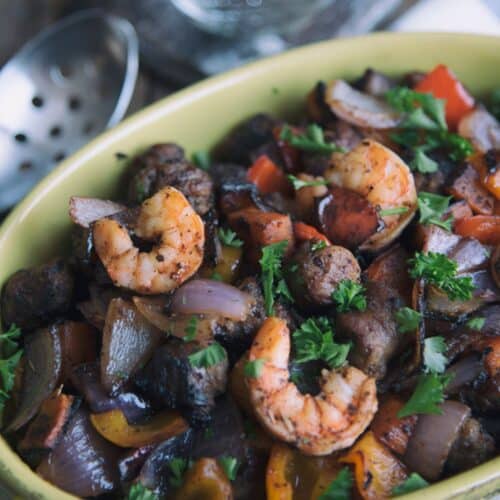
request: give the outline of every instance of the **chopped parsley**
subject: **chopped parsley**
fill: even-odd
[[[136,197],[137,203],[141,203],[147,198],[148,194],[145,186],[144,183],[138,180],[135,184]]]
[[[401,307],[395,314],[395,319],[397,323],[397,328],[399,332],[403,333],[414,332],[418,327],[422,317],[421,313],[418,312],[408,307]]]
[[[235,248],[239,248],[243,245],[243,241],[237,238],[237,234],[230,229],[225,230],[224,228],[219,228],[218,233],[219,238],[222,243],[226,246],[234,247]]]
[[[219,343],[215,342],[209,346],[194,353],[188,356],[191,365],[196,368],[208,368],[221,362],[225,360],[226,356],[226,351]]]
[[[211,276],[211,279],[217,281],[224,281],[223,278],[223,276],[218,272],[214,271]]]
[[[353,476],[351,471],[348,467],[344,467],[337,475],[335,479],[331,482],[324,492],[318,497],[318,500],[351,500],[351,491],[353,483]]]
[[[409,493],[426,487],[430,484],[417,473],[411,473],[405,481],[392,489],[392,496],[397,496]]]
[[[158,500],[159,497],[152,491],[146,488],[143,484],[139,482],[132,485],[128,493],[127,500]]]
[[[236,479],[238,467],[239,466],[238,461],[235,457],[229,456],[223,456],[218,459],[219,463],[226,475],[230,481],[234,481]]]
[[[439,373],[443,373],[446,367],[448,361],[445,355],[443,354],[446,350],[446,345],[443,337],[439,336],[426,338],[424,341],[423,357],[425,370],[426,372]]]
[[[400,206],[402,207],[397,207],[386,209],[379,210],[378,214],[382,217],[386,216],[399,215],[405,213],[409,211],[409,208],[404,206]]]
[[[367,304],[365,294],[365,288],[359,283],[354,282],[350,280],[344,279],[338,285],[336,289],[332,294],[332,298],[336,305],[339,312],[347,312],[352,310],[365,311]]]
[[[6,333],[0,333],[0,416],[7,401],[10,397],[10,393],[13,389],[15,378],[15,371],[23,352],[19,347],[18,340],[21,335],[21,330],[13,324]]]
[[[290,175],[287,175],[288,180],[292,183],[294,190],[299,190],[305,187],[309,187],[324,186],[328,184],[329,183],[325,180],[320,180],[304,181],[300,179],[293,175],[289,174]]]
[[[182,486],[184,475],[189,468],[190,468],[192,464],[191,460],[184,458],[174,458],[169,461],[168,465],[170,472],[170,482],[173,486],[178,488]]]
[[[453,221],[453,218],[451,214],[444,220],[441,219],[448,208],[451,197],[447,197],[427,192],[420,192],[418,195],[418,205],[420,213],[420,217],[419,222],[423,224],[432,224],[440,227],[450,232],[451,232],[451,225]]]
[[[244,367],[244,375],[250,378],[257,378],[261,375],[262,368],[266,360],[264,359],[254,359],[256,360],[246,362],[245,366]]]
[[[302,363],[315,360],[322,360],[326,362],[330,368],[338,368],[344,364],[351,347],[351,343],[345,344],[339,344],[334,341],[333,336],[333,329],[330,321],[325,317],[319,317],[315,318],[310,318],[301,324],[299,328],[292,334],[295,352],[295,362]]]
[[[482,329],[485,323],[485,318],[483,317],[474,317],[470,319],[466,322],[466,326],[471,329],[479,331]]]
[[[456,134],[449,132],[447,126],[445,118],[445,101],[437,98],[427,93],[420,93],[405,87],[397,87],[388,91],[385,96],[388,103],[395,109],[405,114],[400,126],[403,129],[390,135],[396,143],[403,145],[413,151],[414,158],[410,164],[411,168],[424,174],[437,171],[439,165],[428,156],[427,152],[439,148],[446,149],[450,158],[455,161],[462,160],[473,152],[472,144],[466,139]]]
[[[209,153],[205,151],[197,151],[192,154],[192,162],[199,168],[205,171],[209,171],[211,164],[211,159]]]
[[[439,374],[431,372],[422,374],[419,377],[417,385],[411,397],[397,414],[398,418],[402,418],[416,414],[442,414],[442,410],[437,406],[444,401],[444,396],[443,391],[451,379],[450,375]]]
[[[327,143],[325,140],[324,133],[321,127],[315,124],[310,124],[304,133],[294,134],[291,128],[287,125],[283,126],[280,133],[280,139],[285,141],[292,146],[305,151],[327,155],[328,155],[334,152],[345,152],[344,148],[340,147],[333,143]]]
[[[182,338],[185,342],[189,342],[193,341],[196,337],[197,333],[198,319],[194,314],[189,320],[185,330],[186,335]]]
[[[457,263],[443,254],[433,252],[423,253],[417,252],[414,258],[409,259],[410,269],[409,271],[412,278],[422,278],[427,282],[433,284],[445,292],[451,300],[467,300],[471,298],[474,287],[471,277],[457,277]]]
[[[262,256],[259,262],[261,267],[261,275],[265,306],[265,310],[268,317],[273,315],[275,296],[279,295],[288,300],[293,301],[292,297],[283,275],[283,260],[289,241],[285,240],[262,247]]]
[[[315,240],[311,245],[311,251],[314,252],[321,250],[327,247],[327,243],[323,240]]]

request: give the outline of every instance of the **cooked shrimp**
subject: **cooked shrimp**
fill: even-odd
[[[126,229],[114,220],[105,218],[97,221],[93,227],[93,238],[96,251],[114,284],[144,294],[158,294],[168,292],[181,284],[197,271],[202,262],[204,241],[204,224],[181,192],[172,187],[165,187],[143,203],[134,229],[137,236],[148,241],[158,241],[150,252],[141,252],[133,243]]]
[[[362,195],[373,205],[382,210],[407,208],[406,212],[394,215],[388,215],[380,216],[384,224],[383,229],[368,239],[361,247],[367,250],[378,250],[393,241],[410,221],[417,208],[417,194],[413,174],[401,158],[380,143],[372,140],[364,140],[351,151],[345,155],[332,157],[332,163],[325,176],[328,181],[339,186],[350,189]]]
[[[302,394],[289,379],[288,365],[290,349],[290,335],[285,322],[279,318],[271,317],[266,320],[256,335],[249,353],[249,361],[264,360],[261,371],[256,378],[247,378],[250,395],[256,414],[264,426],[274,435],[280,439],[296,445],[302,452],[312,455],[325,455],[350,446],[369,424],[377,410],[377,402],[375,381],[356,368],[348,366],[340,369],[322,372],[321,391],[318,395]]]

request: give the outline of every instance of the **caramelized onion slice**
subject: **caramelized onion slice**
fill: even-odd
[[[92,222],[119,212],[125,210],[125,206],[112,201],[86,197],[71,196],[69,204],[69,215],[73,222],[81,227],[88,228]]]
[[[334,80],[328,87],[325,93],[325,99],[331,110],[334,114],[351,124],[361,127],[377,129],[386,129],[396,127],[401,120],[401,116],[397,113],[387,104],[381,99],[361,92],[355,89],[343,80]]]

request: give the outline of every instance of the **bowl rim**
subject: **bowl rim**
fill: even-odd
[[[382,41],[404,39],[417,41],[430,39],[440,43],[452,43],[459,40],[482,40],[488,43],[500,45],[500,36],[465,33],[427,32],[378,32],[365,35],[328,40],[302,46],[245,65],[221,74],[208,78],[165,97],[128,117],[124,121],[93,139],[86,145],[63,161],[32,189],[4,220],[0,227],[0,248],[9,237],[12,230],[41,199],[48,195],[60,178],[65,178],[84,166],[95,154],[106,150],[110,144],[133,133],[147,124],[193,100],[199,99],[225,87],[231,87],[258,73],[266,73],[281,62],[306,57],[330,47],[338,48],[352,43],[376,40]],[[78,498],[41,479],[10,447],[0,433],[0,447],[6,446],[8,453],[0,455],[0,480],[17,494],[31,498],[68,500]],[[476,489],[500,478],[500,456],[479,466],[429,486],[424,492],[432,494],[432,498],[443,499]],[[416,500],[422,497],[420,491],[399,497],[409,500]]]

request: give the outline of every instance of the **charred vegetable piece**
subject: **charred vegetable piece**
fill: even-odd
[[[476,215],[474,216],[460,219],[455,222],[455,232],[460,235],[466,237],[471,237],[475,238],[482,243],[486,245],[500,245],[500,215]]]
[[[91,326],[82,322],[66,321],[54,326],[59,336],[62,350],[62,376],[61,381],[65,383],[69,381],[74,367],[83,363],[87,363],[95,361],[97,356],[97,331]]]
[[[202,271],[202,277],[209,279],[219,279],[226,283],[232,283],[237,277],[242,258],[242,249],[234,246],[222,245],[221,254],[215,267],[204,268]]]
[[[427,480],[438,480],[451,448],[457,438],[461,428],[470,413],[470,408],[456,401],[445,401],[440,407],[441,414],[433,415],[420,415],[415,430],[410,439],[403,460],[410,470],[418,473]]]
[[[44,451],[53,449],[58,442],[69,418],[74,400],[74,396],[57,393],[55,393],[43,402],[37,415],[34,420],[30,423],[24,437],[18,446],[19,452],[24,453],[32,451]]]
[[[208,422],[210,411],[215,403],[214,397],[225,391],[227,376],[227,357],[213,366],[197,368],[191,364],[189,356],[199,351],[200,347],[193,343],[187,343],[173,339],[157,349],[149,363],[135,376],[135,382],[141,391],[159,408],[175,408],[180,409],[185,417],[192,423]]]
[[[134,373],[149,359],[161,340],[161,333],[139,313],[133,303],[120,299],[113,299],[108,308],[103,335],[103,345],[101,353],[101,380],[104,387],[110,394],[116,393],[130,377]]]
[[[187,472],[184,478],[183,484],[177,493],[177,497],[187,500],[197,500],[201,498],[209,498],[212,500],[233,500],[232,486],[224,471],[216,459],[208,458],[199,458]]]
[[[354,467],[354,475],[356,487],[359,494],[363,499],[373,500],[390,496],[393,488],[405,480],[407,476],[405,467],[386,447],[378,442],[373,433],[369,431],[360,439],[356,443],[347,454],[340,458],[340,462],[350,464]]]
[[[379,220],[375,207],[370,204],[368,200],[359,194],[349,189],[338,187],[332,187],[326,196],[317,201],[316,215],[319,227],[329,240],[338,245],[344,246],[351,249],[355,248],[365,241],[376,232],[379,226]]]
[[[272,446],[266,472],[266,492],[268,500],[307,500],[313,498],[319,498],[338,474],[339,468],[335,457],[312,457],[304,455],[284,444],[277,443]]]
[[[477,107],[470,112],[464,115],[460,120],[458,124],[458,131],[460,135],[470,140],[476,149],[484,153],[492,149],[500,149],[500,125],[495,117],[483,109]]]
[[[68,311],[72,301],[74,285],[74,278],[68,266],[63,259],[57,259],[32,269],[18,271],[8,279],[3,289],[1,299],[1,313],[3,323],[7,325],[14,323],[24,331],[29,331],[44,325],[49,320]]]
[[[367,68],[359,80],[353,85],[361,91],[376,97],[383,96],[387,93],[386,92],[395,86],[395,82],[388,76],[371,68]]]
[[[376,439],[386,446],[393,452],[399,455],[404,455],[408,442],[417,422],[417,416],[412,416],[399,419],[397,414],[404,405],[404,402],[397,397],[391,396],[382,403],[371,424],[371,429]]]
[[[360,277],[360,267],[354,255],[348,249],[335,245],[331,245],[317,250],[313,250],[314,243],[307,242],[302,244],[292,258],[288,266],[287,281],[296,302],[306,308],[329,305],[333,304],[332,294],[337,288],[340,282],[347,280],[359,283]]]
[[[188,426],[184,419],[176,412],[170,411],[159,413],[150,418],[147,422],[139,425],[130,425],[121,410],[116,409],[104,413],[94,414],[90,416],[91,421],[95,429],[106,439],[119,447],[128,448],[138,448],[160,442],[187,431]]]
[[[89,416],[85,410],[80,409],[71,418],[65,431],[64,435],[55,448],[39,466],[36,471],[41,477],[58,487],[74,495],[81,497],[93,497],[113,491],[119,484],[117,464],[119,449],[100,436],[91,425]]]
[[[89,228],[92,222],[108,216],[113,215],[126,209],[124,205],[108,200],[104,200],[95,198],[72,196],[69,203],[69,213],[70,217],[74,223],[84,228]]]
[[[156,446],[154,444],[146,446],[128,451],[118,460],[118,467],[120,475],[120,480],[123,482],[129,482],[136,478],[148,457]],[[142,487],[141,483],[135,483]]]
[[[62,349],[59,336],[54,328],[47,328],[38,331],[26,337],[24,355],[25,363],[22,379],[22,385],[17,409],[13,419],[7,427],[7,431],[16,431],[26,424],[36,413],[43,401],[47,399],[53,392],[61,377],[62,359]]]
[[[248,181],[256,185],[259,191],[264,194],[267,194],[275,192],[281,192],[286,193],[290,188],[289,183],[283,171],[266,155],[260,155],[255,161],[248,170],[247,175]]]

